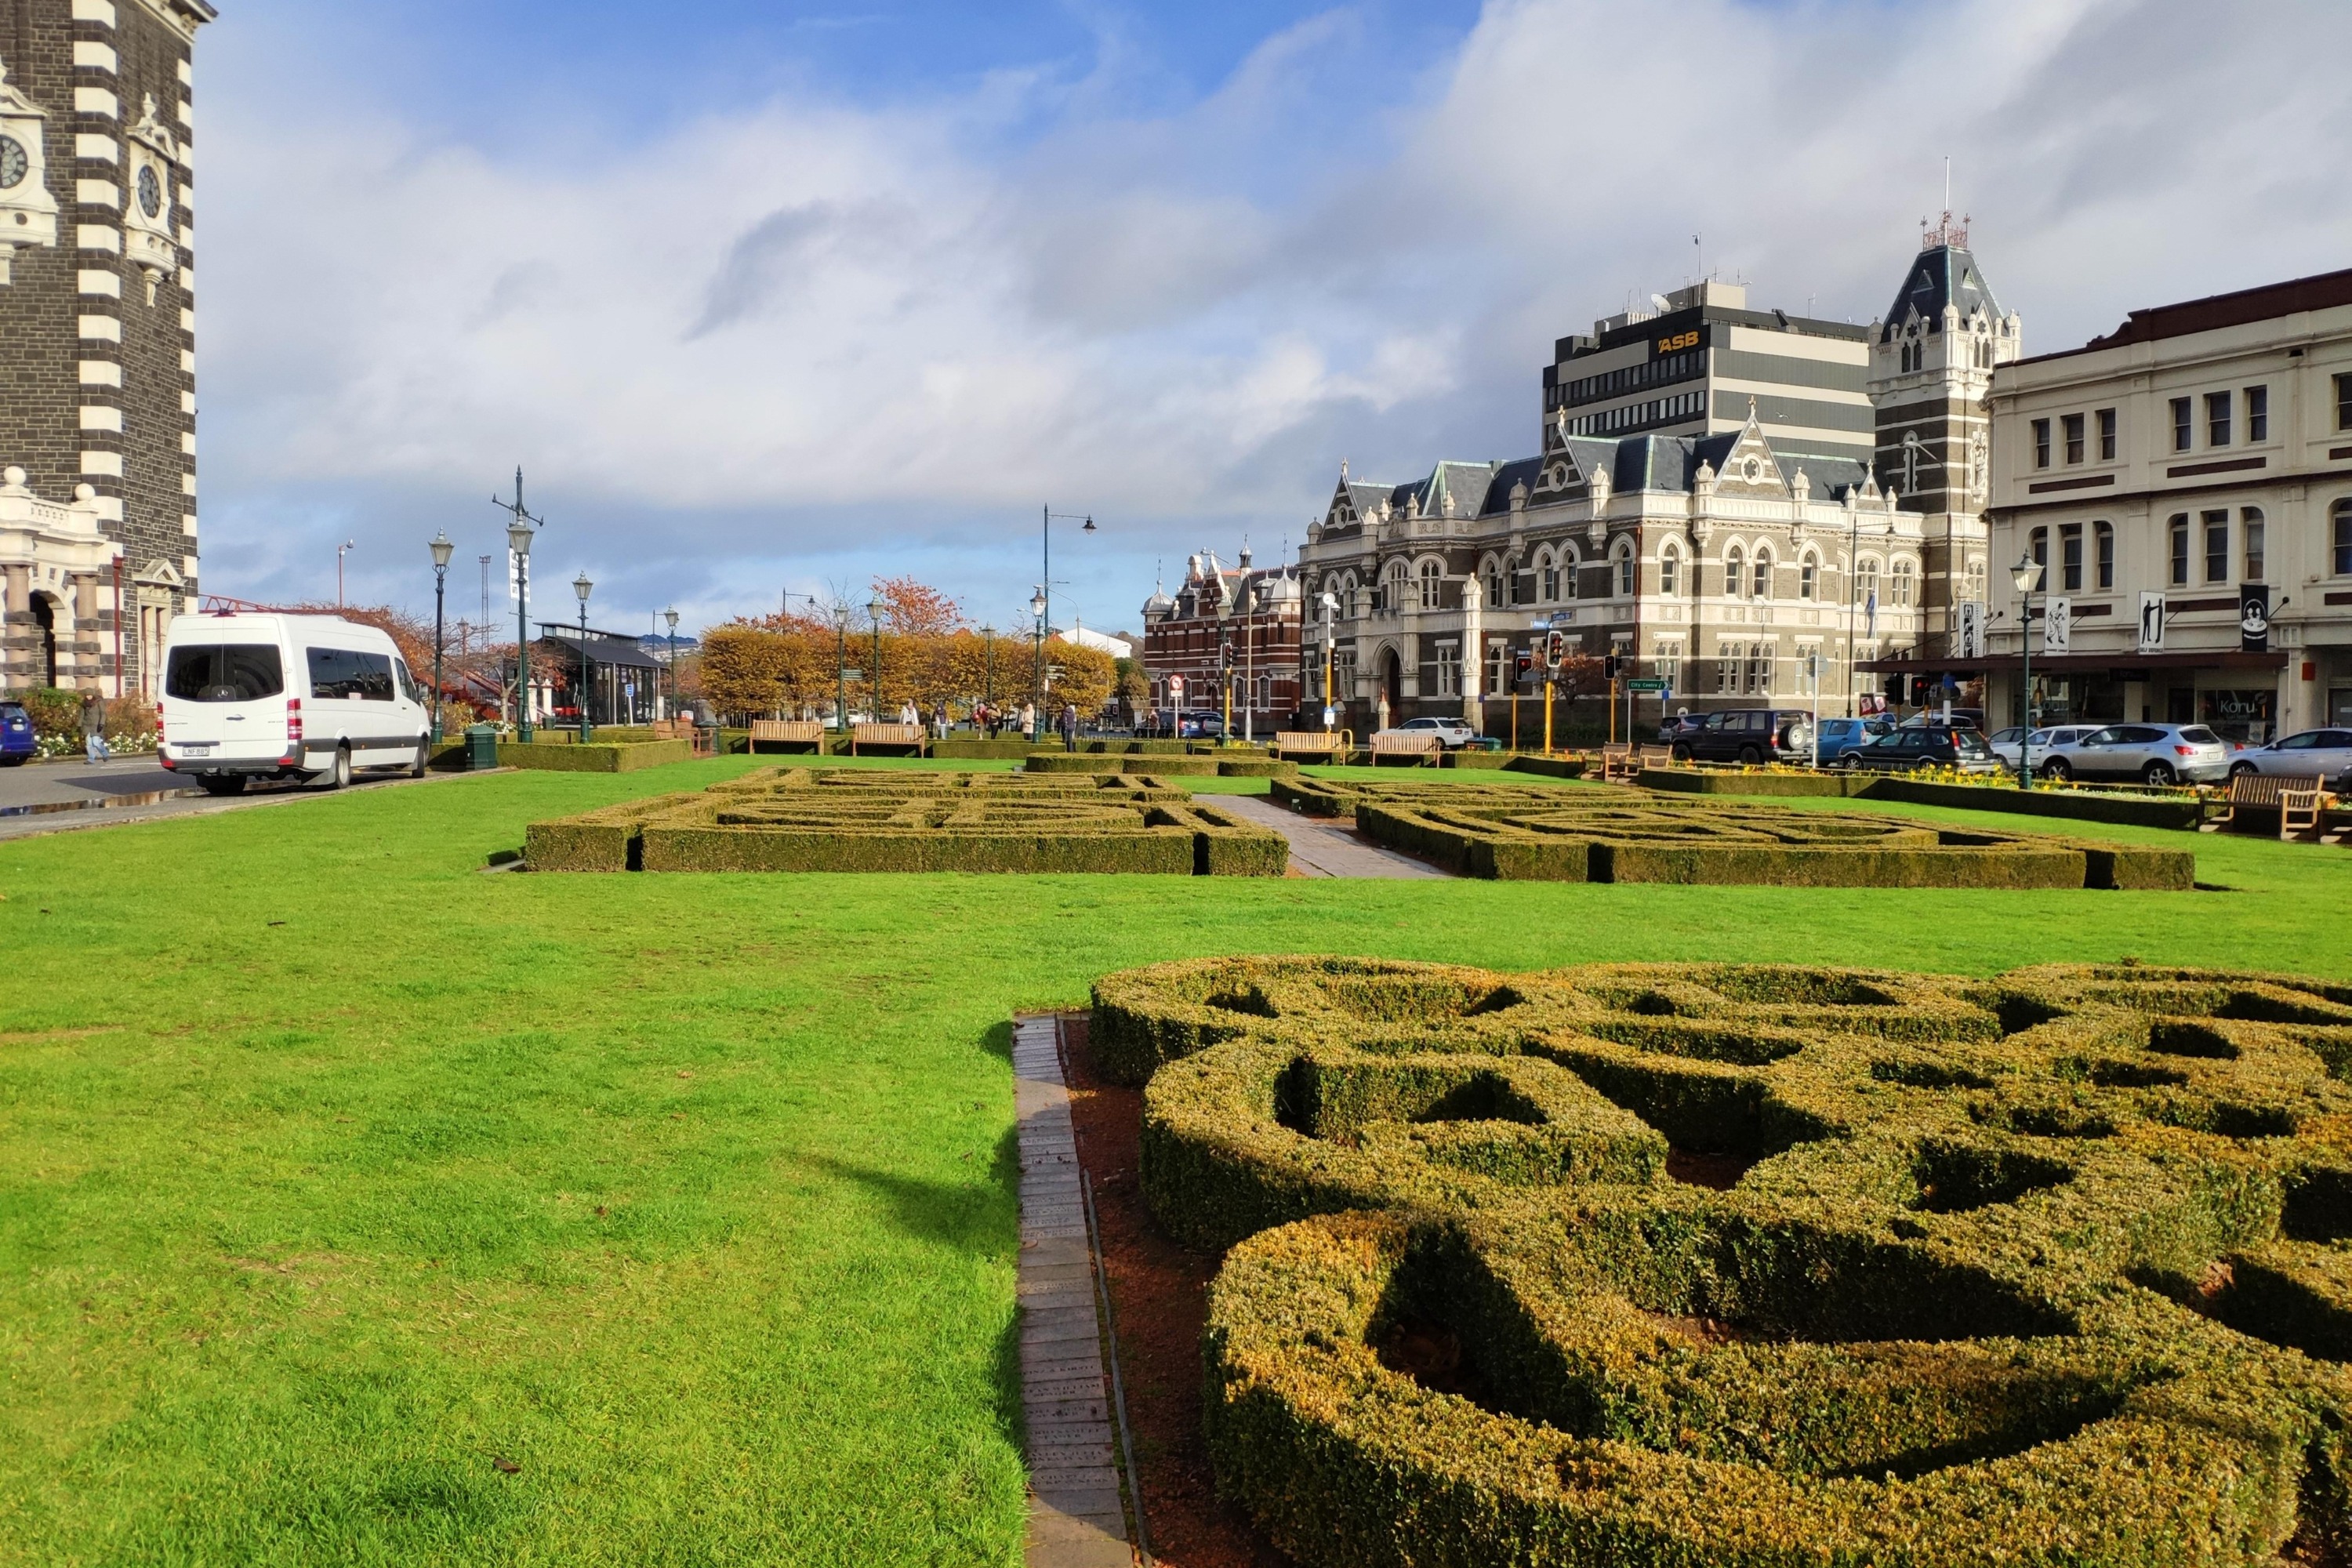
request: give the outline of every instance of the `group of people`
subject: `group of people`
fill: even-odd
[[[1065,702],[1056,716],[1042,713],[1037,704],[1024,701],[1016,709],[988,702],[975,703],[971,712],[973,725],[991,740],[999,738],[1008,730],[1016,730],[1024,740],[1034,744],[1041,737],[1041,728],[1060,733],[1066,750],[1075,752],[1081,723],[1076,706]],[[933,704],[929,724],[934,739],[946,739],[954,724],[943,701]],[[902,704],[898,721],[910,726],[925,722],[917,705],[910,700]]]

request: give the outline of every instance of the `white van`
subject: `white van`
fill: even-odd
[[[163,767],[188,776],[213,794],[237,794],[248,780],[330,777],[336,788],[347,784],[355,769],[397,767],[421,776],[430,752],[429,699],[411,676],[392,638],[380,629],[331,616],[265,614],[210,614],[177,616],[167,630],[159,753]]]

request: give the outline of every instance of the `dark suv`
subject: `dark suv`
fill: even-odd
[[[1990,773],[2000,770],[2002,763],[1982,734],[1972,728],[1927,725],[1902,727],[1844,752],[1836,760],[1842,768],[1876,771],[1903,772],[1932,767],[1952,767],[1965,773]]]
[[[1695,724],[1681,725],[1668,742],[1675,761],[1707,761],[1753,763],[1809,759],[1811,741],[1810,716],[1803,710],[1760,709],[1722,710],[1706,714]]]
[[[37,742],[33,724],[27,710],[20,702],[0,701],[0,766],[19,766],[34,756],[37,751]]]

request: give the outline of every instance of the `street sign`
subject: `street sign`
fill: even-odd
[[[865,673],[862,668],[845,668],[839,671],[840,678],[845,680],[860,680],[864,679]]]
[[[1637,678],[1625,682],[1628,690],[1637,692],[1662,692],[1667,689],[1668,683],[1664,678]]]

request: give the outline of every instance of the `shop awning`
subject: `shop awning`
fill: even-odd
[[[2284,651],[2216,650],[2184,651],[2034,654],[2031,664],[2037,674],[2061,675],[2112,672],[2115,679],[2132,679],[2154,671],[2210,669],[2275,671],[2285,668],[2290,656]],[[1972,677],[1996,671],[2016,671],[2021,662],[2018,654],[1973,658],[1888,658],[1857,662],[1856,668],[1862,672]]]

